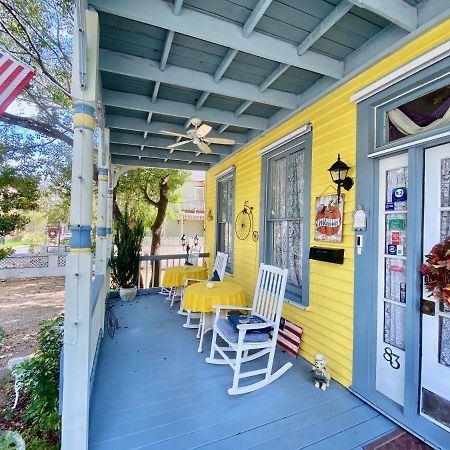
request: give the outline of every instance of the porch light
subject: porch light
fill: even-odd
[[[341,187],[348,191],[350,190],[353,185],[353,181],[352,178],[348,177],[348,172],[350,168],[347,164],[340,159],[340,154],[338,154],[338,159],[332,165],[328,170],[330,173],[333,182],[337,184],[337,188],[338,202],[340,201]]]

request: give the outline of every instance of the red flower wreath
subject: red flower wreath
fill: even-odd
[[[421,265],[419,271],[424,277],[424,282],[426,289],[431,293],[429,294],[437,299],[442,299],[450,307],[450,235],[443,242],[435,245],[429,254],[425,256],[425,263]]]

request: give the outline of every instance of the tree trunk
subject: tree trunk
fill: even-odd
[[[156,255],[159,253],[159,249],[161,240],[161,233],[169,201],[168,196],[168,175],[162,179],[159,186],[159,195],[160,197],[157,203],[157,215],[153,224],[151,228],[152,234],[151,250],[150,253],[152,255]],[[161,271],[160,266],[160,261],[155,261],[153,273],[154,287],[159,286],[160,274]]]

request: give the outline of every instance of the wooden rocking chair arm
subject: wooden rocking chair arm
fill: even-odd
[[[208,280],[202,279],[188,278],[184,278],[184,282],[185,282],[184,286],[186,287],[189,286],[189,282],[203,282]]]
[[[250,307],[239,306],[233,305],[224,305],[220,304],[222,305],[212,305],[214,309],[219,310],[224,310],[222,309],[229,310],[241,310],[250,311],[253,309]]]

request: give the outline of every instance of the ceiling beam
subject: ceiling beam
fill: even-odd
[[[190,162],[200,162],[213,164],[219,162],[221,156],[217,155],[205,154],[201,153],[200,155],[196,156],[198,152],[183,151],[177,150],[170,152],[169,149],[150,148],[146,147],[142,150],[139,146],[111,144],[110,151],[112,155],[134,156],[141,157],[166,159]]]
[[[321,22],[299,45],[298,50],[299,55],[303,54],[335,24],[355,5],[346,0],[342,0],[333,10],[333,11],[324,18]]]
[[[154,148],[167,149],[168,146],[175,143],[175,139],[168,137],[161,137],[151,136],[145,139],[140,135],[129,133],[118,132],[111,129],[110,138],[110,143],[119,144],[139,146],[145,146]],[[213,154],[220,155],[228,155],[231,151],[231,147],[222,145],[210,145],[210,148]],[[199,151],[197,146],[193,143],[189,143],[184,146],[179,148],[178,150],[197,152]]]
[[[203,105],[209,96],[210,94],[211,93],[207,91],[203,91],[201,95],[197,101],[195,106],[196,110],[199,110]]]
[[[406,31],[411,32],[415,30],[418,26],[418,9],[415,7],[410,5],[403,0],[348,0],[353,4],[361,8],[366,9],[390,21]]]
[[[299,106],[297,95],[277,90],[271,89],[261,92],[257,85],[232,79],[224,78],[217,83],[210,74],[177,66],[168,65],[164,71],[160,69],[158,62],[152,60],[103,49],[101,48],[99,58],[99,67],[101,71],[119,74],[131,77],[169,84],[202,91],[210,92],[226,96],[293,110]]]
[[[248,38],[252,32],[263,15],[273,0],[259,0],[243,26],[242,32],[244,37]]]
[[[161,134],[161,131],[164,130],[182,134],[186,131],[184,126],[167,122],[161,122],[153,121],[149,124],[143,119],[113,114],[106,114],[105,121],[107,127],[112,128],[157,134]],[[208,136],[211,137],[221,137],[233,139],[235,140],[236,144],[245,144],[248,140],[246,134],[240,133],[227,132],[220,135],[212,131]],[[165,143],[164,147],[174,142],[172,140],[169,144]],[[229,154],[227,153],[223,153],[217,151],[218,154]],[[226,146],[217,146],[218,149]]]
[[[103,104],[116,107],[140,111],[150,112],[177,117],[191,118],[197,116],[199,112],[196,110],[194,105],[168,100],[159,99],[154,104],[148,96],[103,89],[102,94]],[[265,130],[269,123],[267,119],[261,117],[248,115],[243,115],[238,118],[231,112],[210,108],[201,108],[200,115],[205,122],[210,122],[222,124],[228,124],[251,129]]]
[[[166,37],[160,62],[160,70],[163,71],[166,69],[167,62],[175,33],[173,31],[169,30]]]
[[[204,163],[188,163],[181,161],[170,161],[164,162],[164,160],[152,158],[142,158],[127,156],[115,155],[111,155],[111,161],[113,164],[130,166],[137,167],[146,167],[157,168],[170,169],[187,170],[206,171],[210,169],[210,164]]]
[[[241,115],[251,106],[252,102],[250,101],[245,101],[241,103],[241,104],[234,112],[237,118],[238,117]]]
[[[222,77],[232,62],[235,56],[237,55],[238,51],[230,48],[227,52],[220,64],[216,70],[213,78],[215,82],[218,82]]]
[[[241,27],[233,23],[192,9],[184,8],[183,13],[178,16],[173,14],[172,5],[162,0],[152,0],[150,8],[148,3],[140,0],[129,0],[125,3],[121,0],[91,0],[91,4],[96,10],[124,17],[129,19],[178,32],[198,39],[210,42],[267,59],[301,68],[339,79],[343,76],[344,67],[343,62],[325,55],[308,50],[302,56],[298,55],[298,46],[283,40],[255,31],[247,38],[242,35]]]
[[[266,77],[266,78],[259,86],[260,91],[263,92],[274,82],[287,70],[291,67],[290,65],[286,64],[279,64],[279,66],[270,74]]]
[[[181,11],[183,2],[183,0],[174,0],[173,10],[175,15],[179,15]]]

